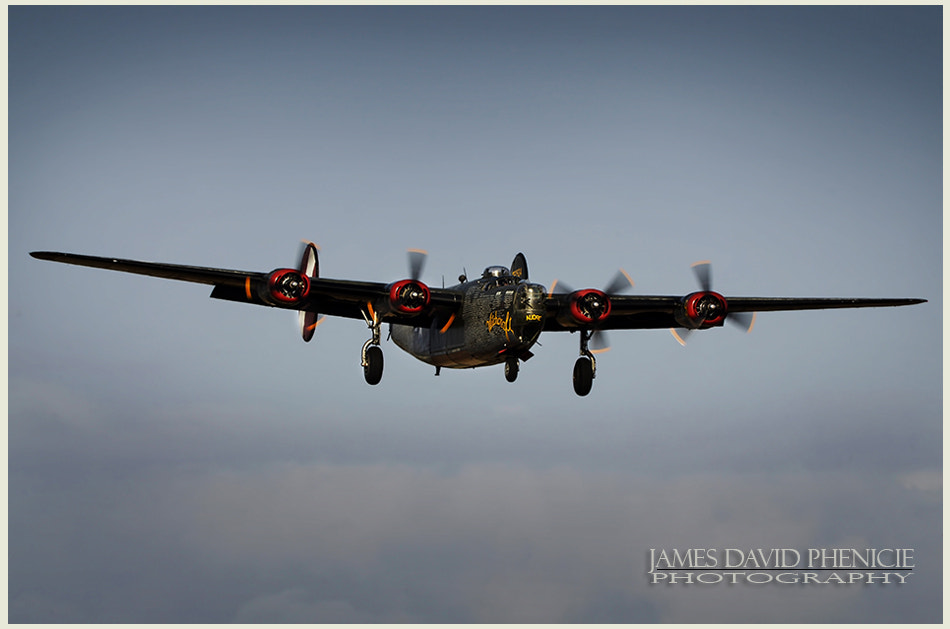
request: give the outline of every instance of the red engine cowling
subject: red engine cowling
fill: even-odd
[[[270,273],[266,284],[266,288],[262,286],[260,297],[266,303],[276,306],[292,306],[302,301],[308,295],[310,288],[309,278],[298,270],[286,268],[276,270]]]
[[[679,324],[688,329],[704,329],[723,325],[728,309],[728,305],[725,298],[721,294],[711,291],[705,291],[692,293],[683,298],[682,303],[674,312],[674,317]]]
[[[580,324],[593,324],[604,320],[609,316],[611,309],[611,303],[609,297],[602,291],[595,289],[578,290],[571,294],[569,307],[571,316]]]
[[[389,290],[389,298],[392,308],[398,312],[405,314],[414,314],[420,312],[429,304],[430,298],[430,292],[428,287],[423,283],[417,280],[406,279],[390,285]]]

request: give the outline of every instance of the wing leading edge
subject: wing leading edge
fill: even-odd
[[[106,269],[148,276],[203,284],[236,286],[240,287],[244,285],[247,277],[259,277],[266,274],[233,270],[140,261],[56,252],[30,252],[31,256],[38,259],[83,266]]]
[[[210,296],[215,298],[299,310],[311,310],[334,316],[362,319],[367,304],[381,304],[389,298],[390,284],[375,282],[312,278],[307,296],[299,302],[284,304],[268,302],[261,298],[259,288],[266,285],[273,273],[160,263],[56,252],[31,252],[31,256],[38,259],[215,286]],[[678,327],[677,311],[683,309],[686,296],[605,295],[610,300],[610,315],[592,325],[556,314],[570,311],[572,294],[553,294],[547,298],[547,310],[551,316],[546,318],[544,329],[549,331],[570,330],[588,327],[600,329],[650,329]],[[926,299],[891,298],[817,298],[723,297],[729,313],[903,306],[924,303]],[[436,315],[457,311],[462,299],[459,292],[432,288],[430,303],[423,311],[409,315],[398,312],[388,312],[384,317],[390,321],[427,325]]]
[[[316,278],[309,278],[309,290],[305,298],[297,302],[284,304],[269,302],[261,298],[261,287],[266,286],[274,272],[257,272],[152,262],[55,252],[31,252],[31,256],[38,259],[187,282],[214,286],[210,297],[221,299],[296,310],[313,310],[324,314],[362,320],[368,304],[376,304],[371,307],[377,309],[390,298],[389,285],[384,283]],[[409,315],[397,312],[388,312],[383,316],[388,321],[418,324],[427,324],[438,313],[454,311],[461,302],[461,296],[453,292],[440,289],[430,289],[430,304],[420,312]]]

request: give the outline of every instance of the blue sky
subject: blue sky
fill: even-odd
[[[941,618],[942,9],[938,7],[413,7],[11,8],[9,18],[9,605],[13,622],[642,621],[935,621]],[[902,309],[762,314],[750,336],[729,327],[695,335],[684,349],[665,331],[613,332],[590,397],[576,398],[569,383],[578,337],[547,334],[513,386],[500,368],[434,372],[385,342],[386,372],[378,388],[363,383],[358,352],[369,333],[360,321],[328,320],[308,345],[300,341],[293,314],[210,300],[205,287],[39,262],[30,250],[54,250],[261,271],[292,264],[301,238],[319,243],[323,276],[384,282],[403,278],[410,246],[430,251],[424,280],[435,286],[525,252],[533,280],[600,287],[622,266],[645,294],[684,294],[696,288],[689,264],[711,258],[716,289],[727,295],[921,297],[930,303]],[[673,588],[648,585],[643,564],[650,547],[915,547],[919,563],[912,580],[900,588]]]

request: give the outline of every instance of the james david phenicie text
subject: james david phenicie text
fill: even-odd
[[[801,551],[791,548],[750,549],[730,548],[721,549],[713,548],[662,549],[650,548],[650,584],[686,585],[693,584],[709,585],[720,583],[733,584],[740,583],[763,584],[767,583],[824,585],[829,584],[904,584],[911,575],[915,565],[914,549],[910,548],[811,548]]]

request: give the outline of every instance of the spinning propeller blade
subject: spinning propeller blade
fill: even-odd
[[[408,259],[410,275],[409,278],[415,281],[420,279],[427,257],[427,252],[419,249],[408,249]]]
[[[629,274],[621,267],[602,291],[609,296],[623,292],[633,287],[634,283]],[[608,334],[604,331],[599,329],[594,331],[590,343],[591,353],[602,353],[610,350],[610,344]]]
[[[317,252],[319,251],[319,247],[310,241],[302,240],[298,247],[298,257],[299,263],[298,267],[300,271],[311,278],[315,278],[319,277],[319,265]]]
[[[683,328],[670,328],[670,332],[676,340],[681,346],[685,346],[687,340],[694,330]]]
[[[727,314],[727,320],[744,330],[747,334],[751,332],[755,322],[756,314],[755,312],[747,313],[749,312],[740,312],[742,313]]]
[[[624,269],[620,268],[609,283],[603,290],[609,295],[625,291],[634,286],[634,282],[627,272]]]
[[[574,289],[565,283],[555,279],[551,285],[548,292],[549,296],[554,294],[555,289],[558,285],[560,283],[562,289],[561,294],[569,294],[574,292]]]
[[[609,351],[610,347],[610,343],[606,331],[597,329],[593,333],[590,340],[590,351],[595,354]]]
[[[630,275],[624,269],[620,268],[602,291],[608,295],[624,292],[635,285]],[[556,288],[560,282],[562,294],[569,294],[576,291],[567,284],[555,279],[548,292],[549,295],[554,294],[555,286]]]
[[[711,262],[707,260],[692,263],[691,267],[703,292],[708,292],[712,291],[712,279]],[[756,313],[752,312],[730,313],[727,312],[725,316],[726,320],[748,332],[751,332],[755,319]],[[671,332],[676,340],[685,347],[687,338],[696,330],[684,328],[671,328]]]
[[[702,290],[707,292],[712,290],[711,285],[711,263],[708,261],[698,261],[691,265]]]
[[[615,295],[623,292],[634,286],[634,282],[628,273],[624,269],[620,268],[602,290],[609,302],[610,295]],[[606,332],[595,328],[590,339],[590,351],[593,353],[602,353],[610,350],[610,344]],[[561,290],[559,294],[570,294],[576,292],[573,288],[560,281]],[[559,280],[555,280],[552,284],[548,292],[549,296],[554,294],[555,288],[559,285]]]
[[[299,267],[300,272],[312,279],[318,278],[319,274],[318,247],[313,243],[309,241],[302,241],[298,251]],[[316,312],[302,310],[298,312],[298,322],[302,337],[305,342],[309,342],[312,338],[316,328],[326,317],[321,317]]]

